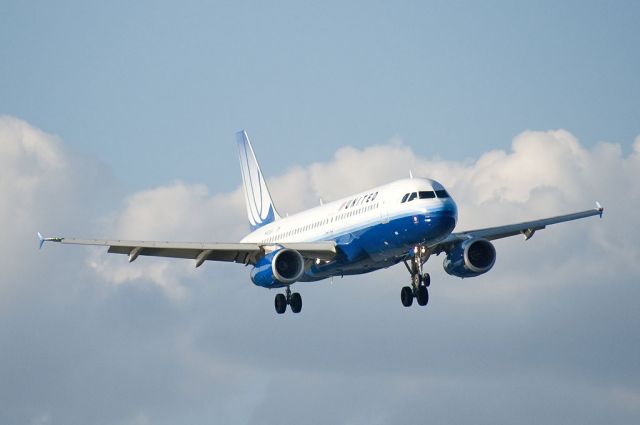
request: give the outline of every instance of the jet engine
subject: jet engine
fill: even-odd
[[[304,259],[298,251],[291,249],[280,249],[264,256],[256,265],[251,273],[251,278],[254,284],[263,287],[280,287],[291,284],[299,280],[302,276],[304,272]]]
[[[477,276],[487,272],[493,267],[496,259],[496,250],[492,243],[485,239],[477,238],[468,239],[458,243],[448,252],[446,257],[443,262],[443,268],[448,274],[463,278]]]

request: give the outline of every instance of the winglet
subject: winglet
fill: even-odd
[[[604,209],[598,201],[596,201],[596,206],[599,213],[600,218],[602,218],[603,213]]]
[[[39,249],[42,249],[43,246],[46,241],[58,242],[62,242],[64,238],[58,237],[51,237],[47,238],[42,236],[40,232],[37,232],[37,234],[39,242]]]

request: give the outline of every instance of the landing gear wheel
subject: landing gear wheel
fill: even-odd
[[[302,305],[302,299],[300,294],[296,292],[291,295],[290,301],[291,311],[294,313],[298,313],[301,311]]]
[[[417,301],[420,306],[424,306],[428,304],[429,298],[427,287],[423,285],[422,285],[417,288],[416,295],[416,297]]]
[[[429,273],[423,271],[423,266],[427,261],[433,252],[429,248],[424,245],[416,245],[409,254],[403,261],[411,277],[411,286],[402,288],[401,297],[403,305],[407,307],[412,305],[413,299],[415,297],[419,305],[423,306],[427,305],[429,298],[428,291],[431,281]]]
[[[413,300],[413,293],[411,287],[407,286],[406,286],[402,288],[401,293],[401,299],[403,306],[408,307],[412,306]]]
[[[277,294],[275,297],[274,305],[275,303],[275,309],[278,314],[283,314],[286,310],[287,302],[286,298],[284,294]]]

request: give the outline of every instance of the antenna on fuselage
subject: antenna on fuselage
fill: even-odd
[[[413,179],[413,175],[411,170],[409,170],[409,175],[411,179]]]

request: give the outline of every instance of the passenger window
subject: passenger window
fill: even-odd
[[[419,194],[419,198],[422,199],[430,199],[435,198],[436,194],[432,191],[420,191]]]
[[[417,195],[417,194],[418,193],[415,192],[411,193],[407,201],[407,202],[411,202],[412,200],[416,199]]]
[[[405,194],[402,198],[401,203],[403,203],[407,201],[407,197],[408,198],[410,194],[409,193]]]
[[[435,192],[438,198],[449,198],[449,194],[444,190],[436,190]]]

